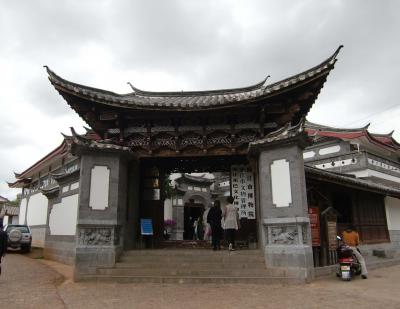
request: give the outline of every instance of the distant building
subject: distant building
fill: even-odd
[[[15,206],[13,206],[7,198],[0,196],[0,225],[15,224],[19,223],[18,222],[19,207]]]

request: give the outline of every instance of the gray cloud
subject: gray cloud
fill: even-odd
[[[10,111],[0,115],[1,128],[0,133],[1,147],[6,148],[1,165],[1,177],[12,176],[12,169],[21,169],[20,163],[12,160],[21,144],[35,146],[39,142],[23,135],[39,121],[47,121],[49,125],[38,127],[44,139],[51,133],[48,149],[57,146],[55,135],[66,130],[70,123],[81,123],[77,115],[70,110],[48,81],[42,65],[47,64],[63,77],[81,83],[113,90],[117,78],[124,85],[129,74],[134,74],[129,78],[136,86],[152,90],[165,90],[165,85],[176,85],[180,91],[179,81],[184,83],[184,90],[225,88],[249,85],[260,81],[270,73],[272,82],[300,72],[324,60],[341,44],[345,45],[336,65],[310,114],[311,120],[327,122],[331,125],[358,125],[372,121],[377,129],[387,130],[387,124],[393,124],[392,128],[400,132],[400,110],[393,107],[398,99],[397,93],[400,46],[398,41],[400,25],[400,2],[392,0],[386,1],[360,0],[251,1],[206,0],[200,1],[175,0],[171,1],[61,1],[2,1],[0,5],[0,70],[6,73],[0,79],[8,88],[0,94],[1,109]],[[147,83],[140,77],[150,74],[164,74],[170,81]],[[29,113],[17,113],[21,102],[38,112],[40,119],[31,119]]]

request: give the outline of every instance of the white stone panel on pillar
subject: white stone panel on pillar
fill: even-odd
[[[275,160],[271,165],[271,174],[272,196],[273,204],[277,207],[289,207],[292,202],[292,198],[290,178],[290,171],[289,162],[284,159],[279,160]]]
[[[109,185],[110,171],[107,166],[94,166],[91,171],[90,197],[89,206],[93,209],[99,210],[103,210],[108,207],[109,189]]]
[[[77,194],[62,198],[61,203],[54,204],[50,214],[49,219],[50,235],[75,235],[76,231],[77,218],[78,202],[78,194]]]
[[[32,196],[31,196],[27,205],[27,224],[31,226],[39,225],[43,225],[47,224],[47,218],[48,200],[46,196],[41,193],[38,193]]]
[[[22,225],[23,224],[25,224],[26,208],[27,204],[27,200],[28,199],[24,198],[21,200],[20,207],[19,217],[19,221],[18,223]]]

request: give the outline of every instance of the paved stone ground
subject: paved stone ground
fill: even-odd
[[[71,268],[58,263],[35,259],[17,254],[8,254],[5,259],[3,265],[3,274],[0,278],[0,300],[1,308],[6,304],[11,308],[121,308],[238,308],[374,308],[400,308],[400,294],[399,290],[400,274],[400,265],[371,271],[368,280],[355,279],[351,282],[343,282],[334,277],[320,279],[310,284],[298,286],[268,285],[243,285],[239,284],[223,285],[210,285],[135,284],[101,283],[91,282],[75,283],[70,280]],[[67,278],[63,282],[63,277],[60,272]]]

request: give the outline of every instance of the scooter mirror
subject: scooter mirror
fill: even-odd
[[[341,237],[337,235],[337,237],[336,235],[337,240],[342,240],[342,238]]]

